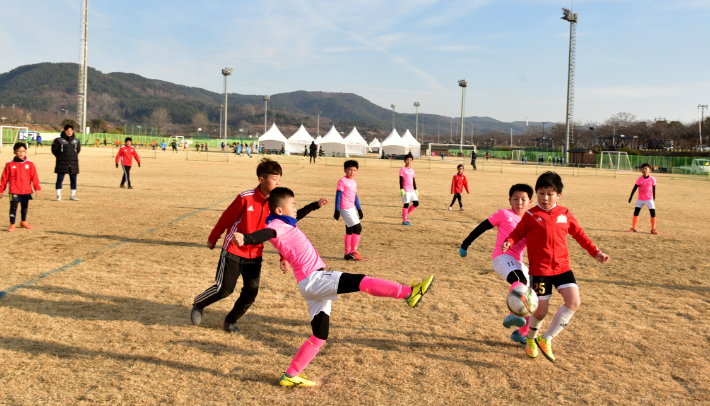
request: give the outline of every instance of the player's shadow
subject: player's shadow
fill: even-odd
[[[48,233],[79,237],[83,238],[113,240],[126,243],[130,243],[154,245],[174,246],[196,248],[204,248],[206,244],[198,243],[194,243],[179,241],[150,240],[148,239],[134,238],[112,235],[98,235],[74,233],[59,231],[48,231]]]
[[[578,280],[587,283],[598,283],[618,286],[639,287],[660,288],[673,290],[688,291],[699,293],[706,293],[710,292],[710,287],[700,286],[677,285],[643,282],[614,281],[610,280],[586,279],[578,278]]]

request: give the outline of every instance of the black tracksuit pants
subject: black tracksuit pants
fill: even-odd
[[[121,165],[123,170],[124,174],[122,178],[121,185],[122,187],[127,181],[129,188],[131,185],[130,178],[130,174],[131,166],[129,166]]]
[[[194,302],[194,306],[203,308],[231,295],[234,291],[238,279],[241,274],[243,281],[243,286],[239,297],[234,305],[232,310],[226,315],[225,322],[230,323],[234,323],[240,319],[254,302],[257,296],[260,282],[260,277],[262,262],[262,258],[250,259],[245,259],[227,252],[223,250],[220,256],[215,279],[215,284],[196,297]]]

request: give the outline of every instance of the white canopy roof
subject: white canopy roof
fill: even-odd
[[[323,138],[322,136],[318,136],[315,140],[316,144],[320,145],[320,142],[321,144]]]
[[[401,138],[395,129],[381,142],[381,152],[387,155],[405,155],[408,149],[407,146],[403,143]]]
[[[342,137],[335,128],[333,125],[331,128],[323,137],[320,144],[320,148],[326,153],[334,154],[337,153],[344,155],[346,154],[346,143]]]
[[[376,138],[372,141],[370,142],[369,147],[372,148],[379,148],[381,145],[380,141]]]
[[[398,146],[403,146],[400,135],[397,132],[395,128],[383,141],[382,140],[381,146],[386,147],[384,146],[389,146],[393,145]]]
[[[363,156],[367,154],[368,145],[367,143],[354,126],[350,133],[346,136],[344,140],[346,144],[346,151],[348,155],[363,155]]]
[[[296,154],[300,154],[304,152],[304,148],[309,146],[314,140],[312,136],[306,130],[302,124],[297,131],[288,139],[288,152]]]
[[[413,146],[420,147],[421,145],[413,136],[408,129],[407,129],[401,138],[402,142],[407,146]]]
[[[284,135],[280,131],[274,123],[270,129],[265,133],[259,137],[259,144],[264,145],[264,149],[280,149],[282,146],[287,147],[288,141]]]

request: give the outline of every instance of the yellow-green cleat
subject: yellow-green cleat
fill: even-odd
[[[279,382],[280,386],[289,386],[293,387],[300,386],[305,386],[307,387],[316,386],[316,383],[307,379],[306,374],[302,373],[297,376],[291,377],[286,376],[285,371],[281,376]]]
[[[538,350],[535,339],[527,338],[526,339],[525,350],[528,357],[532,358],[536,358],[538,355]]]
[[[537,345],[540,349],[545,357],[552,362],[555,362],[555,358],[553,353],[552,350],[551,340],[544,339],[543,337],[536,337],[535,341]]]
[[[428,293],[431,287],[433,281],[434,275],[431,275],[422,282],[418,284],[412,284],[412,292],[405,300],[408,305],[413,308],[419,305],[424,294]]]

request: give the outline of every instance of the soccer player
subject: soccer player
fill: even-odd
[[[422,296],[430,290],[434,274],[420,283],[409,287],[401,284],[364,275],[325,270],[326,266],[310,241],[297,225],[297,221],[321,206],[320,202],[314,202],[297,211],[294,192],[286,188],[274,188],[269,198],[270,214],[266,221],[266,228],[251,234],[243,235],[239,233],[234,233],[234,240],[238,246],[248,246],[269,241],[286,261],[281,261],[281,270],[286,274],[291,264],[301,294],[308,304],[312,330],[312,336],[300,347],[288,369],[281,375],[279,383],[283,386],[315,386],[315,382],[309,380],[302,372],[314,358],[328,338],[332,300],[337,300],[340,293],[364,292],[374,296],[402,299],[411,307],[417,306],[421,301]]]
[[[502,250],[502,246],[506,239],[514,229],[530,206],[533,190],[528,184],[514,184],[509,191],[509,201],[511,208],[499,210],[478,225],[463,242],[459,249],[459,254],[463,257],[467,257],[467,251],[471,243],[484,233],[494,227],[498,227],[496,244],[492,255],[493,269],[504,279],[511,284],[510,291],[520,285],[530,286],[529,270],[522,261],[523,254],[527,243],[524,238],[514,245],[504,254]],[[509,328],[513,326],[519,327],[511,334],[511,339],[516,342],[525,345],[529,326],[528,319],[509,314],[503,321],[504,327]]]
[[[461,195],[464,187],[468,195],[469,193],[470,195],[467,179],[463,172],[464,172],[464,165],[460,163],[457,167],[457,174],[455,174],[452,180],[451,188],[451,192],[454,196],[448,209],[449,211],[453,210],[453,204],[457,199],[460,207],[460,211],[464,211],[466,209],[462,206]]]
[[[126,181],[128,185],[128,189],[133,189],[130,180],[130,173],[133,158],[135,158],[139,168],[141,164],[140,159],[135,149],[132,145],[132,138],[128,136],[125,140],[125,146],[120,148],[116,156],[116,168],[119,168],[119,160],[123,171],[122,181],[120,185],[121,188],[125,188]]]
[[[411,166],[413,161],[413,157],[410,151],[404,158],[405,166],[400,169],[399,176],[400,194],[402,198],[403,206],[402,212],[403,218],[402,226],[413,226],[408,220],[409,216],[419,205],[418,198],[419,193],[417,189],[414,170]],[[412,205],[410,208],[410,202]]]
[[[539,301],[538,308],[529,318],[529,330],[526,342],[526,353],[531,358],[536,358],[540,349],[548,360],[555,362],[551,342],[569,323],[575,312],[581,304],[577,282],[569,264],[569,255],[567,245],[567,236],[571,235],[585,250],[599,262],[603,264],[609,260],[609,256],[600,251],[591,241],[568,209],[556,204],[562,195],[563,185],[560,175],[549,171],[544,173],[537,179],[535,187],[538,205],[525,213],[521,220],[502,246],[504,253],[524,238],[526,239],[533,288],[537,294]],[[553,285],[565,301],[555,314],[549,327],[542,337],[538,337],[539,330],[548,312],[550,298]]]
[[[363,217],[363,215],[357,194],[357,184],[354,178],[359,168],[358,162],[354,160],[349,160],[344,163],[344,169],[345,175],[338,182],[335,203],[336,201],[334,217],[336,221],[342,216],[346,226],[345,245],[345,260],[364,260],[357,252],[358,246],[362,229],[360,221]]]
[[[637,179],[631,193],[629,199],[629,203],[631,203],[633,196],[637,189],[639,192],[634,211],[632,227],[628,232],[637,232],[638,221],[640,212],[644,205],[649,208],[651,219],[651,234],[659,234],[656,228],[656,214],[655,209],[656,187],[656,179],[650,175],[652,169],[648,163],[643,163],[641,167],[642,176]]]
[[[232,309],[227,315],[223,323],[223,330],[232,333],[241,331],[236,324],[254,302],[258,293],[262,261],[263,244],[249,244],[242,246],[236,246],[233,240],[235,233],[249,234],[264,228],[269,211],[268,199],[271,191],[279,185],[282,173],[281,165],[274,161],[264,157],[257,167],[256,172],[259,184],[256,188],[245,191],[238,196],[223,213],[208,238],[207,245],[208,249],[214,249],[223,232],[227,230],[216,272],[215,284],[196,297],[191,312],[191,320],[194,325],[201,324],[204,308],[232,294],[240,274],[243,281],[243,287],[240,295]]]
[[[20,227],[30,229],[34,228],[26,221],[27,217],[29,201],[32,200],[32,189],[34,189],[38,198],[41,188],[37,172],[34,163],[26,159],[26,155],[27,149],[24,143],[19,142],[14,144],[13,149],[15,156],[12,161],[8,162],[4,168],[0,182],[0,201],[7,185],[10,196],[10,226],[7,231],[13,233],[16,229],[16,217],[18,204],[21,204],[21,218]]]

